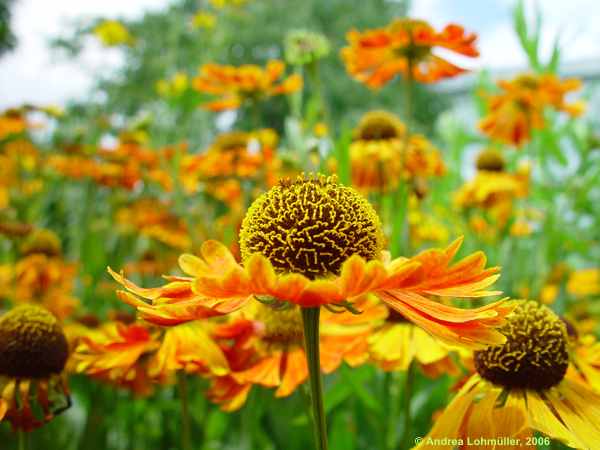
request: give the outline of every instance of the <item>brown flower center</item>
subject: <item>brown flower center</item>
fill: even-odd
[[[0,374],[11,377],[24,378],[46,378],[54,374],[62,372],[68,357],[68,344],[62,328],[55,317],[42,307],[27,304],[14,308],[0,318]]]
[[[316,176],[302,176],[293,180],[285,179],[255,201],[250,207],[243,221],[240,236],[240,248],[243,261],[255,253],[265,255],[277,271],[300,273],[312,279],[339,274],[342,264],[351,256],[356,254],[368,260],[379,258],[383,242],[383,238],[380,221],[371,205],[353,189],[338,184],[336,177]]]
[[[508,341],[501,345],[489,347],[485,350],[475,352],[475,365],[478,372],[481,376],[495,384],[511,388],[542,390],[547,389],[557,384],[563,379],[569,364],[569,357],[567,347],[567,331],[563,322],[548,308],[534,301],[523,301],[507,319],[506,323],[500,330],[506,337]]]
[[[382,140],[399,139],[405,134],[405,126],[394,114],[381,110],[376,110],[365,113],[361,119],[355,132],[355,140],[363,140],[367,141],[374,140]]]

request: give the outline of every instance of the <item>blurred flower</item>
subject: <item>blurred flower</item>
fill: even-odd
[[[45,309],[34,305],[22,305],[14,308],[0,317],[0,395],[0,420],[9,421],[15,430],[31,431],[52,420],[54,416],[68,408],[71,404],[65,376],[63,372],[68,356],[68,344],[62,329],[56,318]],[[35,417],[39,409],[43,413],[43,417]],[[31,405],[35,393],[35,405]]]
[[[450,237],[450,233],[447,226],[432,214],[423,212],[416,196],[411,196],[409,200],[409,204],[408,221],[410,233],[410,240],[413,245],[417,247],[426,242],[436,243],[442,245],[447,243]]]
[[[459,369],[450,357],[450,348],[437,340],[425,331],[412,323],[393,309],[388,309],[389,313],[384,323],[373,332],[369,338],[371,359],[385,371],[406,371],[413,361],[417,362],[425,375],[435,378],[443,374],[458,375]]]
[[[230,341],[226,352],[231,368],[231,373],[226,376],[214,378],[208,393],[209,398],[220,405],[223,410],[230,411],[240,408],[245,401],[253,384],[276,389],[275,397],[285,397],[291,395],[308,377],[308,370],[303,343],[302,319],[300,310],[295,304],[287,308],[267,305],[256,302],[241,311],[238,318],[218,329],[215,333]],[[348,312],[334,313],[324,310],[320,322],[321,331],[320,336],[321,366],[323,373],[330,373],[336,370],[344,361],[353,367],[366,362],[367,338],[373,327],[385,317],[386,309],[375,300],[365,298],[355,305],[363,312],[359,316]]]
[[[567,284],[567,292],[576,297],[580,297],[595,296],[600,294],[600,269],[596,268],[589,268],[573,271],[570,275]]]
[[[318,122],[314,125],[313,130],[314,135],[319,138],[323,138],[326,137],[329,133],[329,129],[327,125],[322,122]]]
[[[180,218],[170,212],[167,205],[154,198],[142,198],[127,206],[116,211],[115,222],[124,232],[135,233],[139,233],[174,248],[181,250],[185,250],[191,248],[191,241],[188,228],[183,219]]]
[[[521,301],[501,330],[507,335],[507,343],[475,352],[475,366],[478,373],[471,376],[454,399],[436,421],[431,431],[422,440],[416,449],[437,449],[441,447],[434,442],[443,439],[462,439],[465,443],[468,437],[473,443],[477,439],[519,439],[523,442],[537,431],[575,448],[593,448],[600,439],[600,395],[596,394],[587,386],[565,376],[569,365],[568,337],[565,325],[551,310],[533,301]],[[506,441],[508,447],[514,445]]]
[[[75,370],[105,382],[128,389],[138,395],[149,395],[153,390],[153,383],[165,384],[171,382],[173,374],[180,369],[190,373],[199,373],[223,375],[228,371],[228,364],[221,350],[207,333],[206,324],[196,321],[163,330],[137,323],[127,324],[120,322],[109,322],[81,337],[73,357]]]
[[[295,74],[283,79],[282,78],[285,68],[284,63],[278,60],[270,60],[264,69],[256,65],[243,65],[238,67],[227,65],[220,65],[212,63],[204,64],[200,69],[200,73],[193,81],[193,86],[197,91],[221,97],[217,100],[205,103],[203,107],[213,111],[220,111],[238,108],[247,102],[254,102],[268,98],[272,96],[290,93],[302,88],[302,79],[300,75]]]
[[[27,123],[26,119],[24,115],[20,110],[14,109],[7,109],[0,114],[0,141],[14,134],[18,134],[24,132],[27,127]]]
[[[467,209],[472,208],[488,211],[495,221],[495,226],[501,228],[505,226],[513,211],[513,203],[514,199],[526,197],[529,189],[529,167],[525,165],[521,166],[515,174],[505,172],[503,159],[493,150],[483,150],[477,160],[478,170],[474,178],[463,185],[454,195],[454,203],[461,208]]]
[[[114,20],[104,20],[97,25],[93,30],[93,34],[99,39],[104,46],[109,47],[124,45],[132,45],[135,40],[126,27],[121,22]]]
[[[305,65],[314,63],[328,55],[330,51],[330,43],[323,34],[306,30],[292,30],[286,34],[284,47],[285,49],[285,58],[288,63],[294,65]]]
[[[189,82],[187,74],[183,72],[176,72],[171,78],[167,79],[162,79],[156,82],[156,90],[160,96],[168,98],[173,97],[177,97],[181,95],[187,89]]]
[[[240,234],[240,246],[243,265],[237,263],[227,247],[216,241],[206,241],[201,248],[202,259],[188,254],[180,256],[180,266],[189,277],[173,277],[167,286],[143,290],[111,271],[114,278],[137,296],[148,299],[150,303],[121,292],[120,296],[137,307],[145,320],[166,324],[179,323],[195,319],[196,310],[205,315],[206,307],[220,313],[233,311],[246,305],[254,298],[311,307],[328,305],[353,309],[352,304],[359,296],[372,293],[413,322],[446,342],[475,347],[488,343],[503,342],[504,338],[495,329],[512,309],[500,301],[477,309],[465,310],[440,304],[424,296],[478,297],[495,294],[483,290],[497,279],[497,268],[485,269],[485,255],[479,251],[452,265],[448,265],[462,243],[459,238],[444,250],[427,250],[412,258],[401,258],[391,261],[382,251],[383,238],[379,220],[370,204],[353,190],[338,184],[336,177],[313,176],[285,179],[254,202],[246,214]],[[180,283],[185,295],[172,298],[175,280]]]
[[[484,95],[488,106],[488,114],[480,121],[479,126],[482,132],[491,138],[518,147],[530,141],[532,130],[544,128],[546,122],[543,114],[545,108],[551,107],[577,118],[584,110],[585,104],[581,101],[567,104],[565,98],[568,92],[580,89],[581,81],[577,79],[567,79],[562,81],[553,74],[522,74],[510,81],[502,80],[497,83],[502,93],[494,95]]]
[[[386,192],[395,189],[402,176],[402,164],[401,155],[406,127],[395,115],[385,111],[375,110],[364,114],[354,132],[354,138],[349,150],[351,166],[352,184],[362,190]]]
[[[214,28],[216,24],[217,18],[215,15],[209,12],[200,10],[201,11],[196,12],[192,18],[192,26],[195,28],[200,28],[209,30]]]
[[[43,306],[62,321],[72,314],[79,304],[79,300],[73,296],[73,292],[76,273],[76,266],[63,260],[61,253],[60,242],[55,234],[48,230],[35,230],[25,240],[21,247],[22,256],[13,266],[6,266],[10,271],[10,276],[0,296],[17,303],[27,303],[36,302]]]
[[[365,113],[354,132],[354,139],[350,147],[350,155],[353,185],[363,190],[385,192],[395,189],[403,179],[411,179],[414,183],[418,179],[441,175],[446,171],[439,151],[422,135],[411,135],[407,142],[405,135],[406,130],[404,124],[394,115],[385,111],[376,110]]]
[[[513,222],[510,228],[510,235],[517,237],[525,237],[531,235],[533,230],[531,224],[527,221],[519,218]]]
[[[213,7],[217,9],[221,9],[227,7],[239,7],[243,6],[249,2],[249,0],[209,0],[209,2]]]
[[[181,165],[181,179],[186,192],[196,192],[202,182],[206,192],[225,203],[233,210],[241,209],[244,198],[244,192],[240,183],[246,180],[252,180],[269,188],[276,183],[281,162],[276,155],[278,137],[275,131],[270,129],[262,129],[252,132],[233,131],[220,134],[215,139],[203,153],[192,155],[184,159]]]
[[[385,27],[360,32],[353,30],[346,35],[350,45],[340,51],[347,70],[354,78],[372,88],[379,88],[400,74],[406,77],[410,70],[410,77],[421,83],[431,83],[463,73],[466,71],[433,52],[438,47],[460,55],[471,57],[479,56],[475,46],[476,34],[466,34],[461,26],[453,24],[447,25],[441,32],[437,32],[425,21],[406,18],[401,18],[394,21]]]

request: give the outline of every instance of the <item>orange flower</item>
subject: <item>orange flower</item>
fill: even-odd
[[[399,74],[406,76],[410,72],[411,78],[423,83],[432,83],[444,78],[452,77],[466,71],[433,52],[434,48],[442,48],[458,54],[470,57],[478,57],[478,52],[475,46],[476,34],[466,34],[461,26],[453,24],[448,25],[440,32],[435,31],[426,21],[404,18],[397,19],[386,27],[359,32],[353,29],[346,35],[350,45],[342,49],[341,54],[347,70],[354,78],[372,88],[380,88]]]
[[[214,378],[208,393],[209,398],[220,405],[223,410],[230,411],[237,409],[243,405],[253,384],[276,389],[276,397],[290,396],[308,377],[308,371],[303,343],[303,337],[301,313],[298,307],[281,308],[255,303],[240,312],[240,317],[222,327],[214,333],[229,341],[226,352],[232,371],[227,376]],[[367,338],[373,327],[386,316],[386,308],[374,299],[364,297],[355,303],[363,314],[356,315],[348,312],[336,313],[324,310],[321,318],[320,353],[323,373],[333,373],[344,361],[350,365],[355,366],[366,362],[368,346]]]
[[[373,190],[384,191],[395,189],[403,177],[414,182],[430,177],[443,175],[445,168],[439,151],[422,135],[411,135],[407,143],[405,137],[406,130],[404,124],[394,115],[385,111],[375,110],[367,113],[362,117],[354,133],[355,137],[349,149],[352,173],[352,184],[364,190],[369,191]]]
[[[503,342],[503,336],[494,329],[512,309],[501,301],[471,310],[465,310],[437,303],[426,296],[455,297],[481,297],[498,293],[484,290],[498,278],[498,268],[485,268],[486,256],[479,251],[452,265],[450,263],[463,241],[459,238],[444,250],[427,250],[412,258],[398,258],[391,261],[381,250],[382,240],[381,225],[372,207],[352,189],[338,185],[336,177],[298,178],[294,181],[284,180],[253,203],[246,214],[240,235],[240,245],[243,264],[239,264],[225,245],[215,241],[206,241],[201,248],[201,258],[193,255],[182,255],[179,262],[183,271],[192,277],[169,277],[170,283],[161,288],[142,289],[111,271],[116,280],[137,296],[150,300],[149,304],[124,291],[119,294],[124,300],[137,307],[146,319],[165,324],[186,322],[205,315],[208,309],[222,313],[241,308],[255,298],[265,301],[273,300],[308,307],[331,305],[349,307],[360,296],[372,293],[408,319],[446,342],[475,347],[488,343]]]
[[[189,249],[191,245],[191,240],[189,236],[188,228],[184,221],[169,211],[168,206],[156,199],[148,198],[144,198],[139,200],[132,204],[117,211],[115,221],[124,231],[128,231],[132,230],[163,243],[176,249],[183,250]]]
[[[193,87],[200,92],[220,96],[220,99],[206,103],[202,106],[213,111],[220,111],[239,108],[247,101],[254,101],[274,96],[298,91],[302,86],[302,79],[300,75],[294,74],[282,80],[285,64],[278,60],[270,60],[264,69],[256,65],[243,65],[239,67],[209,63],[202,66],[199,74],[193,81]]]
[[[267,186],[271,186],[276,183],[279,169],[281,162],[277,156],[275,150],[278,138],[276,132],[270,129],[262,129],[250,133],[238,131],[232,131],[218,135],[205,152],[187,157],[181,167],[180,176],[187,192],[196,192],[199,188],[199,182],[204,181],[206,185],[206,191],[232,208],[241,207],[240,203],[243,197],[243,192],[240,181],[244,180],[265,181]]]
[[[3,140],[13,134],[18,134],[24,132],[27,128],[27,122],[24,116],[23,111],[16,109],[8,109],[0,114],[0,140]]]
[[[40,229],[31,233],[21,247],[23,257],[10,267],[10,274],[7,280],[6,290],[0,296],[8,298],[17,303],[36,302],[42,305],[58,318],[62,320],[71,315],[79,304],[79,300],[72,295],[74,286],[76,271],[76,266],[63,260],[61,256],[60,242],[54,233],[48,230]]]
[[[224,375],[229,370],[227,362],[221,350],[208,334],[206,324],[196,321],[170,328],[163,332],[157,328],[135,323],[126,325],[120,322],[107,323],[98,329],[93,329],[79,338],[79,343],[73,355],[73,365],[76,371],[84,373],[98,379],[130,390],[138,395],[149,395],[153,390],[153,383],[157,382],[163,384],[170,382],[175,371],[184,370],[189,373]]]
[[[577,79],[567,79],[562,81],[552,74],[522,74],[510,81],[502,80],[497,83],[501,90],[501,94],[485,96],[488,106],[488,114],[479,122],[479,127],[483,133],[492,138],[513,146],[519,147],[531,140],[532,130],[541,129],[545,126],[545,120],[543,114],[545,108],[551,107],[577,118],[584,110],[585,104],[580,101],[572,103],[567,103],[565,98],[568,92],[580,89],[581,81]]]

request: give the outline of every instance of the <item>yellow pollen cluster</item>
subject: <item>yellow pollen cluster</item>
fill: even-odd
[[[502,154],[498,150],[492,149],[486,149],[479,153],[476,162],[476,166],[478,170],[493,171],[500,172],[504,171],[505,165],[505,160]]]
[[[511,388],[542,390],[547,389],[557,384],[563,379],[569,364],[567,333],[564,323],[548,308],[534,301],[522,301],[508,318],[506,323],[500,330],[507,338],[506,344],[489,347],[485,350],[475,352],[474,356],[476,369],[481,376],[495,384]]]
[[[283,309],[275,308],[257,302],[254,316],[254,320],[260,323],[262,327],[262,338],[267,344],[272,345],[287,346],[296,344],[301,346],[303,339],[303,329],[301,313],[298,307],[294,306],[290,308]]]
[[[26,304],[17,307],[0,317],[0,375],[19,378],[46,378],[52,375],[62,372],[68,357],[68,346],[66,338],[60,325],[55,317],[42,307]]]
[[[336,176],[328,177],[319,175],[298,177],[294,180],[285,179],[255,201],[250,207],[243,221],[240,236],[240,247],[243,260],[247,260],[254,252],[266,256],[277,271],[299,273],[312,279],[339,274],[342,264],[351,256],[356,254],[368,260],[380,257],[383,241],[380,221],[372,206],[353,189],[338,184]]]
[[[355,140],[382,140],[399,139],[403,137],[405,133],[405,126],[395,115],[383,110],[376,110],[365,113],[359,123],[355,135]]]

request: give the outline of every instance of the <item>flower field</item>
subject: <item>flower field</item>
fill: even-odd
[[[84,16],[51,37],[51,54],[75,63],[93,46],[103,55],[120,56],[119,68],[93,71],[89,95],[57,105],[32,102],[0,108],[0,448],[18,450],[212,450],[599,449],[600,445],[600,143],[597,73],[571,71],[568,45],[558,38],[544,50],[545,15],[519,1],[511,5],[512,33],[527,64],[500,72],[476,65],[482,54],[479,35],[466,24],[439,24],[413,15],[410,1],[308,1],[301,4],[280,0],[173,0],[134,19]],[[19,42],[10,30],[11,2],[0,6],[0,63]]]

